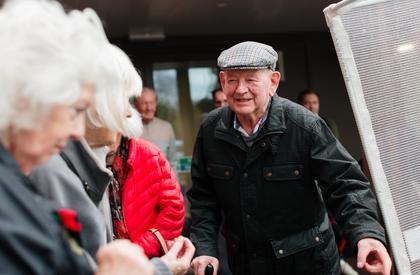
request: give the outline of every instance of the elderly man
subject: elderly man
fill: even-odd
[[[160,119],[155,116],[157,109],[157,97],[156,93],[152,88],[144,87],[142,91],[141,96],[137,98],[135,103],[138,110],[142,117],[143,125],[143,131],[142,138],[143,138],[157,145],[166,158],[170,163],[173,169],[176,169],[177,160],[176,157],[175,136],[173,128],[171,124],[167,121]]]
[[[349,245],[357,256],[359,267],[373,273],[390,274],[391,262],[385,246],[385,231],[377,221],[376,202],[368,183],[356,162],[330,132],[324,121],[303,107],[277,96],[276,92],[280,79],[280,73],[274,70],[278,55],[270,46],[254,42],[242,42],[221,53],[218,59],[221,85],[227,97],[229,107],[219,108],[210,113],[201,126],[197,137],[192,164],[192,176],[193,186],[188,194],[192,204],[192,218],[191,239],[196,246],[197,255],[192,264],[197,275],[203,275],[207,264],[214,265],[216,275],[218,267],[216,237],[220,221],[220,209],[225,213],[225,235],[227,240],[230,266],[234,274],[340,274],[339,258],[332,230],[328,222],[326,207],[344,230]]]

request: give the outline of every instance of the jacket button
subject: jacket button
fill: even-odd
[[[293,172],[295,176],[299,176],[300,173],[299,170],[294,170],[294,172]]]
[[[268,172],[267,175],[269,177],[273,176],[272,175],[272,172]]]
[[[90,188],[87,182],[85,180],[83,183],[85,191],[89,191],[90,189]]]
[[[245,172],[243,175],[244,177],[248,177],[248,173]]]
[[[211,170],[211,168],[207,168],[207,171],[210,172]]]
[[[316,236],[315,239],[316,242],[320,242],[318,241],[320,240],[318,236]]]
[[[278,252],[280,255],[284,254],[284,251],[281,249],[279,249]]]
[[[260,145],[262,146],[260,147],[265,147],[266,145],[265,141],[264,143],[263,141]]]
[[[246,214],[246,218],[248,221],[251,217],[249,214]]]
[[[229,176],[230,174],[230,172],[229,171],[225,171],[224,175],[225,173],[225,176]]]
[[[255,258],[257,257],[257,253],[252,253],[252,257]]]

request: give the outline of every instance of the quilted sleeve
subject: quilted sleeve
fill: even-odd
[[[160,152],[159,154],[157,163],[160,176],[159,179],[159,191],[158,200],[156,208],[157,214],[154,224],[152,224],[150,228],[157,228],[166,242],[180,236],[184,223],[184,199],[180,189],[180,186],[177,180],[176,176],[169,163]],[[162,252],[159,244],[154,234],[149,231],[145,231],[135,242],[143,247],[145,254],[149,257],[161,256]]]

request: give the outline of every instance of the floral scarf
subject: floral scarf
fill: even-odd
[[[109,187],[109,196],[114,233],[113,238],[116,239],[129,239],[129,236],[123,213],[122,204],[122,194],[123,186],[128,174],[128,166],[126,163],[128,158],[129,150],[129,139],[123,137],[119,146],[118,151],[112,166],[108,167],[113,173],[114,177]]]

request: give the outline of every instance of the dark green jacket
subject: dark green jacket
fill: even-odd
[[[324,121],[301,106],[275,95],[272,99],[267,119],[251,148],[247,147],[238,131],[233,128],[234,113],[227,107],[213,111],[201,125],[196,142],[192,163],[192,176],[193,186],[188,194],[192,205],[192,221],[191,238],[197,249],[197,255],[217,256],[216,249],[216,236],[220,221],[220,209],[224,212],[226,219],[225,227],[230,265],[235,274],[335,274],[339,269],[337,250],[331,229],[325,221],[326,213],[325,205],[342,228],[351,248],[355,247],[358,241],[365,237],[373,237],[385,243],[384,230],[377,221],[376,202],[368,183],[357,163],[336,139],[326,125]]]

